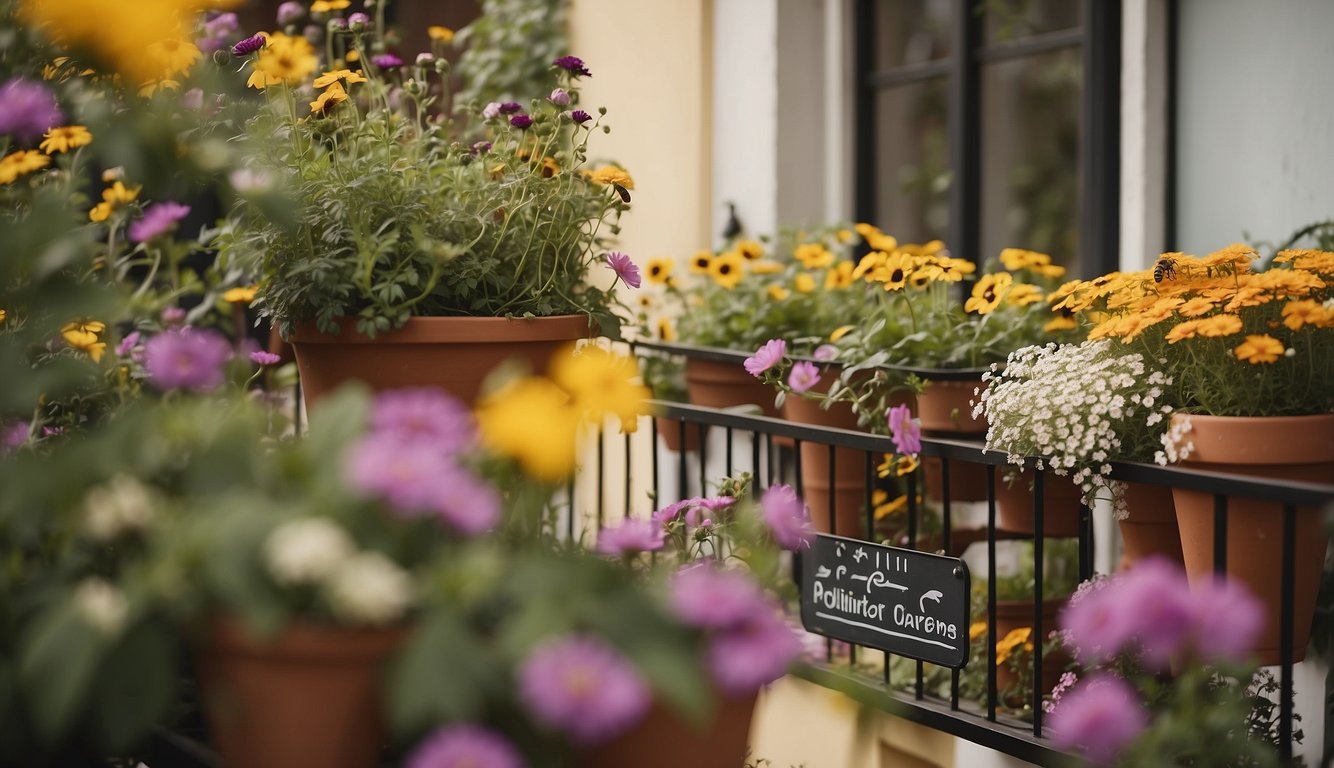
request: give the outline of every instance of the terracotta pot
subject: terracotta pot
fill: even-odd
[[[1179,532],[1171,487],[1139,483],[1128,483],[1125,492],[1128,517],[1118,522],[1123,544],[1123,557],[1121,567],[1127,568],[1148,557],[1159,556],[1183,565],[1182,541]]]
[[[1191,427],[1186,437],[1195,447],[1182,466],[1258,477],[1324,483],[1334,481],[1334,414],[1292,417],[1235,417],[1189,416]],[[1282,571],[1282,504],[1233,496],[1227,500],[1227,574],[1241,581],[1266,604],[1270,620],[1255,649],[1262,665],[1280,664],[1280,618]],[[1292,657],[1295,662],[1304,659],[1327,542],[1318,507],[1296,507],[1294,619]],[[1213,494],[1174,487],[1173,493],[1187,571],[1192,583],[1213,577]]]
[[[680,452],[682,443],[681,434],[681,423],[674,419],[656,416],[655,421],[657,433],[669,451]],[[685,450],[691,452],[698,452],[700,443],[700,433],[699,426],[687,420],[684,425],[685,435]]]
[[[210,622],[210,634],[200,652],[200,684],[213,742],[225,765],[234,768],[290,768],[301,764],[326,768],[372,768],[378,764],[384,736],[381,708],[381,667],[407,636],[406,628],[350,629],[298,625],[285,630],[270,642],[259,641],[237,620],[219,619]]]
[[[969,401],[974,397],[974,390],[982,385],[980,377],[975,380],[933,380],[916,398],[918,416],[924,437],[964,440],[984,440],[987,427],[985,420],[972,418],[972,408]],[[951,460],[949,486],[951,502],[981,501],[987,498],[987,477],[989,465]],[[939,502],[944,499],[942,459],[925,457],[923,464],[927,496]]]
[[[371,338],[355,332],[355,318],[339,318],[340,333],[332,335],[321,334],[311,322],[299,325],[292,336],[304,396],[312,405],[347,381],[360,381],[377,391],[402,387],[435,386],[471,405],[476,399],[485,378],[497,367],[511,359],[523,362],[534,372],[544,371],[551,356],[567,343],[590,336],[589,320],[581,314],[538,318],[448,317],[413,317],[401,328]]]
[[[1005,638],[1008,633],[1016,629],[1033,626],[1033,599],[1018,600],[998,600],[996,606],[997,642]],[[1011,707],[1019,707],[1031,702],[1031,691],[1017,691],[1006,697],[1005,690],[1018,684],[1018,675],[1005,663],[997,663],[997,690],[999,699]],[[1065,652],[1044,653],[1040,679],[1035,678],[1040,690],[1049,693],[1072,660]],[[1068,598],[1043,600],[1041,613],[1044,634],[1048,634],[1057,629],[1057,617]],[[1035,644],[1038,640],[1034,635],[1031,639]]]
[[[751,404],[761,408],[765,416],[778,417],[780,412],[774,405],[776,390],[747,373],[741,364],[693,358],[689,358],[686,363],[685,376],[689,399],[692,404],[719,409]]]
[[[1029,470],[1021,471],[1013,483],[1006,483],[1005,476],[1008,470],[1002,469],[998,474],[996,485],[998,528],[1006,531],[1031,534],[1035,534],[1034,497],[1032,489],[1033,473]],[[1074,537],[1078,535],[1079,512],[1081,507],[1079,488],[1067,477],[1056,476],[1048,472],[1044,476],[1044,536],[1049,537]]]
[[[581,768],[682,768],[737,768],[745,762],[751,721],[757,698],[753,694],[747,697],[720,698],[714,717],[703,725],[696,727],[665,706],[655,704],[641,724],[612,741],[578,755],[573,763]]]
[[[869,493],[866,474],[866,451],[835,447],[832,458],[834,475],[831,487],[831,453],[829,445],[804,440],[800,446],[802,497],[810,509],[816,531],[860,538],[865,534],[865,510]],[[784,400],[784,414],[789,420],[804,424],[860,431],[856,417],[848,403],[835,403],[828,409],[821,408],[820,401],[793,395]],[[875,465],[879,456],[872,456],[873,478]]]

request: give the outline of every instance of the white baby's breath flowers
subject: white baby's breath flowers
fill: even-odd
[[[84,529],[96,540],[108,541],[128,532],[145,530],[156,517],[157,498],[154,492],[134,477],[122,474],[114,476],[108,483],[92,488],[86,495],[83,504]]]
[[[1108,339],[1073,345],[1028,346],[1011,354],[1004,369],[983,374],[987,387],[974,403],[973,417],[988,419],[986,449],[1004,451],[1011,463],[1022,464],[1026,457],[1037,457],[1058,475],[1069,476],[1080,486],[1086,505],[1099,496],[1111,497],[1118,517],[1126,516],[1122,484],[1110,480],[1110,459],[1145,460],[1154,455],[1164,429],[1158,426],[1172,409],[1153,406],[1173,382],[1163,371],[1149,368],[1140,355],[1126,352]]]
[[[76,589],[74,597],[76,607],[80,615],[90,626],[108,636],[115,636],[121,631],[128,616],[129,610],[128,602],[122,592],[112,584],[100,578],[89,578],[81,582]]]
[[[322,582],[337,570],[342,563],[352,556],[356,548],[348,534],[332,520],[316,517],[294,519],[275,528],[266,539],[264,545],[265,564],[273,577],[279,584],[289,586]]]
[[[403,616],[413,599],[412,583],[409,574],[382,554],[375,552],[362,552],[342,562],[325,583],[325,592],[331,608],[338,619],[355,624],[385,624]]]

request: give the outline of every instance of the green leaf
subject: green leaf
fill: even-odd
[[[438,608],[428,615],[389,670],[389,688],[393,693],[389,710],[390,726],[398,735],[418,733],[440,722],[474,717],[480,712],[488,693],[503,689],[506,684],[505,668],[494,654],[466,625],[459,615],[448,609]]]
[[[66,599],[39,619],[20,652],[19,679],[40,740],[53,744],[65,737],[86,706],[86,697],[106,648],[106,639],[79,615],[72,601]]]
[[[180,650],[170,630],[160,622],[142,622],[122,636],[103,661],[93,691],[92,712],[100,744],[113,753],[122,753],[144,739],[167,714],[175,702],[180,669]]]

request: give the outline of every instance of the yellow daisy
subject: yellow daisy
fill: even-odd
[[[776,284],[770,284],[767,288],[767,293],[770,298],[776,301],[782,301],[788,298],[792,294],[789,290],[781,285]]]
[[[589,178],[594,182],[606,185],[616,184],[628,190],[634,190],[634,182],[626,170],[613,165],[605,165],[589,173]]]
[[[762,243],[754,240],[741,240],[735,244],[736,251],[740,253],[742,257],[748,261],[754,261],[763,257],[765,253],[765,249]]]
[[[709,251],[697,251],[691,258],[689,265],[689,271],[694,274],[709,274],[711,265],[714,257]]]
[[[778,262],[766,260],[757,260],[750,263],[750,271],[757,275],[772,275],[782,273],[785,269],[784,265]]]
[[[335,70],[326,72],[314,80],[313,84],[315,88],[324,88],[341,80],[349,85],[357,83],[364,83],[368,80],[359,73],[346,69],[337,69]]]
[[[1232,314],[1221,314],[1199,320],[1197,330],[1198,335],[1209,337],[1219,337],[1231,335],[1238,333],[1243,329],[1243,323],[1239,316]]]
[[[849,261],[840,261],[836,265],[826,273],[825,284],[825,290],[845,289],[850,287],[854,283],[853,274],[853,264]]]
[[[666,285],[670,279],[670,275],[674,267],[674,260],[666,258],[654,258],[649,260],[645,268],[645,276],[651,284]]]
[[[1216,302],[1208,298],[1201,296],[1196,296],[1184,302],[1177,308],[1177,312],[1183,316],[1188,317],[1198,317],[1208,313],[1215,308]]]
[[[71,321],[62,327],[62,337],[69,347],[86,352],[94,362],[99,362],[106,349],[106,343],[100,340],[99,336],[105,329],[105,324],[99,321]]]
[[[225,301],[231,303],[240,303],[249,304],[254,300],[258,286],[247,286],[231,288],[223,293],[221,298]]]
[[[802,264],[806,269],[824,269],[834,262],[834,254],[821,243],[806,243],[796,247],[793,253],[794,258]]]
[[[985,274],[974,287],[969,298],[965,304],[965,311],[984,315],[994,311],[1005,297],[1013,284],[1013,278],[1008,272]]]
[[[432,25],[427,28],[428,37],[433,41],[445,44],[449,44],[453,42],[456,33],[453,29],[440,25]]]
[[[269,86],[285,83],[293,87],[305,82],[318,67],[318,59],[311,43],[302,36],[290,36],[277,32],[269,35],[266,47],[262,49],[246,86],[262,90]]]
[[[40,169],[50,164],[50,157],[37,150],[18,150],[0,160],[0,185],[11,184],[19,178],[33,171]]]
[[[1269,363],[1275,362],[1284,354],[1285,348],[1281,342],[1268,335],[1248,335],[1243,342],[1234,349],[1234,354],[1238,359],[1252,364]]]
[[[348,99],[347,93],[339,82],[335,81],[314,100],[310,104],[311,114],[327,115],[332,108]]]
[[[656,321],[656,336],[660,341],[669,342],[675,341],[678,337],[675,327],[670,318],[662,317]]]
[[[86,127],[81,125],[70,125],[50,129],[44,136],[43,140],[39,145],[41,150],[47,154],[64,153],[69,150],[88,145],[92,140],[92,135]]]
[[[708,273],[717,285],[729,290],[733,289],[744,278],[744,259],[737,251],[728,251],[712,259],[709,264]]]
[[[1321,303],[1311,299],[1289,301],[1282,309],[1283,323],[1291,330],[1298,330],[1308,323],[1319,325],[1324,316],[1329,314],[1329,310],[1325,309]]]
[[[794,279],[793,287],[798,293],[807,294],[814,292],[816,288],[816,282],[813,276],[804,272],[797,275]]]

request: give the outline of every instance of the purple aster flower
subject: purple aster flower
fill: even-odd
[[[172,202],[163,202],[151,205],[144,212],[143,217],[131,224],[128,231],[130,239],[136,242],[143,242],[168,233],[182,219],[191,211],[190,206]]]
[[[415,64],[419,66],[424,66],[432,64],[435,62],[436,58],[431,52],[420,52],[415,58]]]
[[[305,6],[301,3],[294,0],[289,0],[279,5],[276,16],[278,25],[285,26],[293,24],[305,16]]]
[[[522,110],[522,106],[516,102],[505,102],[498,105],[498,113],[507,115],[517,113]]]
[[[380,393],[375,398],[371,420],[371,429],[378,434],[389,433],[406,442],[419,441],[427,442],[444,454],[451,456],[472,445],[476,437],[476,428],[470,410],[456,399],[436,388],[424,387],[391,390]]]
[[[237,32],[239,28],[239,21],[237,15],[231,12],[217,14],[203,24],[202,31],[202,38],[196,41],[196,45],[205,53],[211,53],[226,46],[226,38]]]
[[[651,519],[661,525],[663,525],[677,518],[681,513],[694,499],[687,499],[670,504],[659,509],[652,513]]]
[[[1088,679],[1064,695],[1049,719],[1050,734],[1054,743],[1063,747],[1082,747],[1090,761],[1100,764],[1110,764],[1124,748],[1148,726],[1148,715],[1134,689],[1121,678],[1106,673],[1102,673]]]
[[[51,128],[64,123],[64,117],[59,109],[54,95],[43,84],[23,78],[14,77],[0,87],[0,134],[5,134],[21,141],[33,140],[42,136]]]
[[[809,548],[814,540],[815,533],[811,522],[809,509],[790,486],[783,484],[776,484],[767,489],[761,499],[762,517],[780,547],[786,550],[793,551]]]
[[[340,17],[335,17],[328,22],[333,29],[340,30],[347,30],[350,25],[348,19]]]
[[[269,366],[278,364],[281,360],[281,356],[262,350],[257,350],[249,353],[248,358],[253,362],[261,366]]]
[[[735,504],[735,498],[730,496],[719,496],[715,497],[699,497],[692,499],[686,504],[685,521],[688,526],[707,526],[713,523],[706,515],[711,512],[716,514],[729,508]]]
[[[823,344],[815,349],[812,356],[817,360],[823,362],[833,361],[838,355],[838,348],[831,344]]]
[[[481,140],[483,141],[478,141],[473,144],[470,149],[471,154],[475,156],[489,152],[492,147],[492,142]]]
[[[131,354],[139,343],[141,336],[140,332],[134,331],[124,337],[118,344],[116,348],[116,354],[121,357],[124,357]]]
[[[354,12],[345,19],[350,26],[361,26],[363,27],[370,24],[371,20],[369,16],[362,12]]]
[[[369,496],[383,499],[399,513],[412,517],[426,515],[437,508],[449,482],[458,471],[452,457],[425,441],[405,440],[401,435],[388,432],[371,432],[352,445],[346,455],[346,468],[349,487]]]
[[[574,742],[585,745],[593,745],[610,739],[637,723],[647,711],[651,702],[649,688],[636,669],[618,652],[599,639],[585,636],[567,636],[541,645],[532,652],[519,669],[519,692],[522,700],[535,719],[549,727],[567,733]]]
[[[510,119],[510,124],[514,127],[520,129],[526,129],[531,126],[533,122],[533,118],[526,114],[515,114]]]
[[[570,116],[574,123],[578,124],[582,124],[592,119],[590,114],[581,109],[571,111]]]
[[[715,681],[722,691],[733,696],[748,695],[784,675],[790,664],[802,654],[803,645],[794,629],[781,617],[777,605],[766,599],[744,622],[721,633],[714,638],[708,651],[708,662]]]
[[[524,768],[523,759],[515,747],[498,734],[488,729],[472,724],[456,724],[439,728],[427,736],[408,757],[407,768]]]
[[[372,61],[375,66],[383,70],[387,70],[397,68],[402,66],[403,62],[398,56],[392,53],[384,53],[372,57]]]
[[[7,454],[27,442],[30,431],[30,425],[26,422],[14,422],[0,428],[0,456]]]
[[[758,378],[761,374],[779,364],[786,353],[786,342],[781,339],[771,339],[759,348],[752,356],[745,359],[743,366],[748,373]]]
[[[591,72],[585,68],[584,62],[580,58],[566,55],[558,58],[553,61],[553,65],[567,71],[574,77],[587,76],[591,76]]]
[[[628,255],[615,251],[607,253],[604,257],[608,265],[625,284],[632,288],[639,288],[641,284],[641,275],[638,268]]]
[[[61,427],[43,426],[41,433],[43,438],[48,438],[58,436],[65,432],[65,428]]]
[[[887,422],[896,451],[900,454],[916,456],[921,450],[920,433],[920,422],[913,418],[910,409],[907,405],[899,405],[891,408],[887,416]]]
[[[267,41],[266,37],[262,34],[258,33],[239,41],[232,46],[232,54],[238,56],[247,56],[264,48]]]
[[[187,389],[197,391],[208,391],[216,388],[225,382],[224,366],[232,358],[232,350],[226,338],[216,331],[186,327],[179,330],[170,330],[156,335],[146,342],[144,352],[145,366],[149,380],[160,390]]]
[[[444,523],[463,535],[474,536],[492,530],[500,520],[502,502],[499,494],[493,486],[463,468],[455,467],[441,482],[442,487],[434,510]]]
[[[1161,557],[1153,557],[1141,561],[1128,571],[1113,577],[1107,587],[1099,591],[1095,599],[1107,601],[1114,620],[1122,624],[1123,629],[1141,650],[1144,663],[1153,668],[1167,670],[1173,660],[1181,658],[1186,650],[1194,625],[1195,615],[1189,586],[1185,574],[1180,567]]]
[[[490,102],[482,109],[482,115],[484,119],[492,119],[499,116],[501,113],[501,104],[497,102]]]
[[[1199,660],[1206,664],[1221,660],[1239,661],[1245,659],[1255,647],[1259,637],[1267,622],[1266,608],[1242,582],[1221,578],[1211,578],[1191,586],[1191,609],[1193,613],[1193,648]]]
[[[669,581],[669,604],[675,614],[691,626],[704,629],[723,629],[741,625],[759,610],[766,609],[767,601],[761,588],[747,572],[722,568],[706,562],[685,564]]]
[[[793,391],[798,393],[805,392],[819,383],[821,376],[819,369],[812,363],[806,361],[802,361],[795,364],[789,374],[788,385]]]
[[[161,310],[161,320],[163,324],[169,326],[181,323],[186,318],[186,312],[183,308],[172,306],[168,306]]]
[[[1082,584],[1063,609],[1058,622],[1061,627],[1065,645],[1071,649],[1076,657],[1084,664],[1094,664],[1110,659],[1120,652],[1131,639],[1131,627],[1118,615],[1116,602],[1103,594],[1114,581],[1110,578],[1102,577]]]
[[[548,98],[552,103],[563,107],[569,105],[571,100],[570,94],[564,89],[560,88],[556,88],[551,93]]]
[[[661,550],[665,542],[665,532],[660,524],[652,520],[628,518],[616,527],[604,527],[598,535],[597,544],[597,551],[608,555],[622,555]]]

